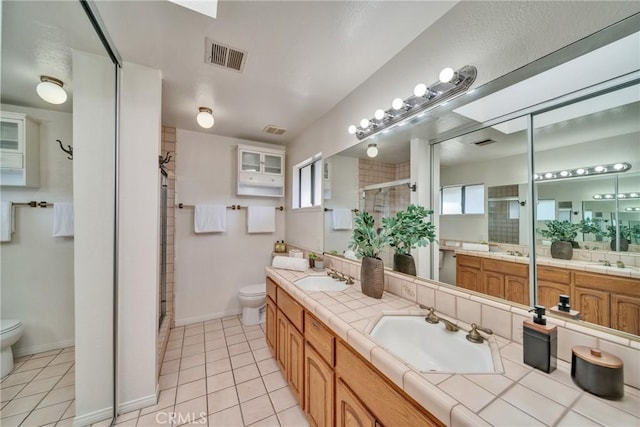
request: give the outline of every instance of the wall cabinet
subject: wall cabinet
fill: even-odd
[[[237,195],[276,197],[284,197],[284,180],[285,152],[281,150],[277,150],[243,145],[238,145],[238,160]]]
[[[40,147],[39,124],[23,114],[7,112],[0,112],[0,186],[15,186],[38,187],[40,179]]]

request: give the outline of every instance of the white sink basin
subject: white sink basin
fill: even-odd
[[[603,272],[607,270],[612,271],[626,272],[626,273],[630,272],[639,271],[633,267],[628,267],[620,268],[613,264],[611,266],[607,266],[599,264],[596,264],[588,266],[597,270],[602,270]]]
[[[345,283],[327,276],[307,276],[307,277],[297,280],[294,283],[299,287],[304,290],[311,291],[342,291],[349,287]]]
[[[486,373],[495,371],[491,350],[486,340],[483,344],[472,343],[466,339],[467,332],[461,329],[455,332],[447,331],[443,323],[433,324],[427,323],[424,316],[383,316],[369,334],[373,339],[390,352],[422,372],[473,373]]]

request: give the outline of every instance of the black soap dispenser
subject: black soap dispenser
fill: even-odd
[[[532,321],[527,320],[523,322],[523,357],[524,363],[544,372],[549,373],[556,369],[557,363],[557,326],[548,326],[545,316],[545,306],[535,305],[531,311],[536,311]]]

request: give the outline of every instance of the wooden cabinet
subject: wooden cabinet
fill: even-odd
[[[265,336],[267,344],[272,353],[276,356],[276,335],[277,337],[276,328],[276,320],[277,316],[276,311],[277,310],[274,301],[271,300],[271,298],[267,297],[266,302],[266,331]]]
[[[358,399],[340,379],[336,383],[336,425],[339,427],[377,427],[375,418],[362,404]]]
[[[571,270],[555,267],[543,265],[536,265],[537,281],[537,304],[542,305],[548,308],[559,305],[559,295],[567,295],[571,296],[571,287],[572,277]],[[575,303],[571,302],[572,309],[576,310],[574,304]]]
[[[615,295],[611,295],[611,328],[637,335],[640,335],[640,298],[631,296],[613,294]]]
[[[528,306],[530,300],[529,296],[530,294],[529,290],[530,286],[529,282],[529,278],[511,276],[506,274],[505,278],[504,297],[506,300]]]
[[[288,336],[288,327],[289,323],[285,315],[278,308],[277,312],[276,323],[276,359],[281,369],[286,375],[288,364],[287,360],[288,352],[287,346]]]
[[[484,292],[485,294],[505,299],[504,292],[504,286],[505,278],[503,274],[490,271],[485,271],[482,275],[483,280],[484,284]]]
[[[528,265],[520,263],[463,255],[456,255],[457,263],[457,283],[460,287],[520,304],[529,305],[529,282]]]
[[[303,335],[291,324],[289,324],[288,331],[287,350],[288,348],[287,364],[287,376],[290,386],[296,397],[301,407],[304,408],[304,342]]]
[[[457,286],[477,292],[484,293],[481,269],[481,263],[480,259],[481,258],[459,254],[456,257],[456,278]]]
[[[305,405],[307,416],[312,427],[329,427],[334,425],[334,372],[332,366],[329,366],[307,341],[305,348],[305,398]]]
[[[582,320],[592,323],[604,326],[610,326],[610,294],[605,291],[582,287],[575,286],[573,290],[573,294],[572,298],[574,309],[579,311]]]

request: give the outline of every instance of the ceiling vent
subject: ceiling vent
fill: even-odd
[[[207,38],[205,41],[205,62],[214,65],[233,70],[242,73],[246,60],[247,52],[220,43]]]
[[[272,125],[267,125],[263,130],[265,133],[273,135],[281,135],[285,133],[287,129],[282,128]]]
[[[477,141],[479,142],[474,142],[473,145],[479,146],[483,146],[495,143],[497,141],[490,139],[485,139],[487,140]]]

